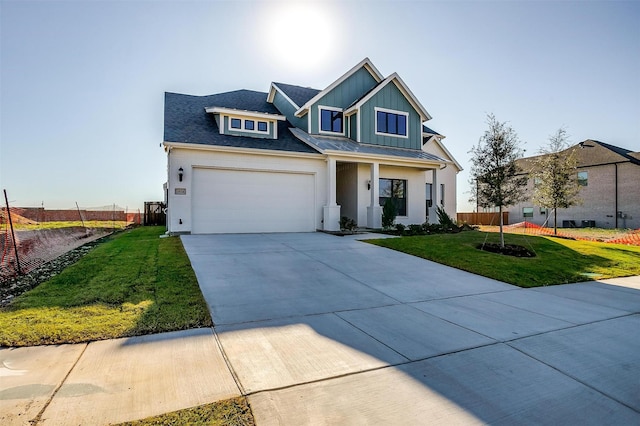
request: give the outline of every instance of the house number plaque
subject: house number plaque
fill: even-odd
[[[186,188],[175,188],[175,195],[186,195]]]

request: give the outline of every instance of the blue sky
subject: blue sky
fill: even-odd
[[[271,80],[322,89],[367,56],[385,76],[397,71],[434,119],[425,124],[446,136],[445,144],[465,170],[458,175],[458,211],[470,211],[468,188],[469,151],[485,130],[487,113],[494,113],[499,121],[508,121],[518,134],[527,155],[533,155],[559,127],[565,126],[573,143],[592,138],[640,152],[640,1],[561,1],[493,2],[371,1],[313,2],[239,1],[0,1],[0,188],[7,189],[12,205],[53,208],[94,207],[115,204],[135,210],[146,201],[163,199],[162,185],[166,178],[166,161],[162,148],[164,91],[205,95],[243,88],[267,92]]]

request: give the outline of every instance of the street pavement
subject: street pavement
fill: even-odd
[[[27,424],[36,417],[43,424],[109,424],[146,417],[246,394],[258,425],[348,424],[640,424],[640,276],[532,289],[523,289],[356,240],[367,236],[340,237],[319,233],[302,234],[192,235],[182,237],[216,327],[76,345],[0,349],[0,424]]]

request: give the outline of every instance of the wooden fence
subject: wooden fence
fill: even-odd
[[[496,226],[500,224],[499,216],[499,212],[491,212],[487,213],[483,212],[478,213],[474,212],[469,213],[457,213],[457,223],[466,223],[472,225],[492,225]],[[503,212],[503,224],[505,225],[509,224],[508,219],[508,212]]]

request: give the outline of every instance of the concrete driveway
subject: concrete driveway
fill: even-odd
[[[489,424],[639,424],[640,416],[640,277],[526,290],[345,237],[312,233],[306,234],[210,235],[181,237],[216,324],[214,330],[226,360],[242,392],[248,396],[257,424]]]

